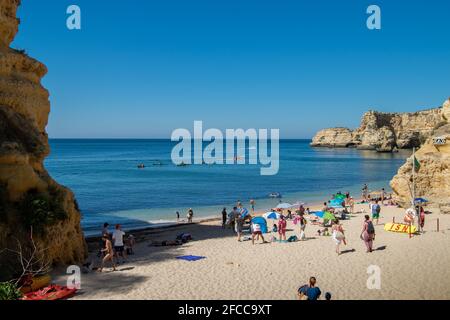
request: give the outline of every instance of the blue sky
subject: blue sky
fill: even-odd
[[[20,31],[12,46],[25,49],[28,54],[46,64],[50,71],[43,80],[43,85],[50,90],[52,109],[47,130],[51,138],[168,138],[175,128],[192,128],[194,120],[203,120],[206,128],[280,128],[281,138],[310,138],[319,128],[335,126],[357,127],[363,113],[369,109],[397,112],[412,111],[439,106],[450,94],[450,25],[448,21],[450,1],[381,1],[347,0],[343,1],[225,0],[134,0],[120,1],[98,0],[23,0],[19,13],[21,20]],[[69,31],[66,27],[66,8],[73,3],[79,5],[82,11],[82,30]],[[380,5],[382,14],[382,29],[373,31],[366,29],[366,8],[371,4]]]

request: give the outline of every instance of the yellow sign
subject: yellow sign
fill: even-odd
[[[411,227],[411,231],[409,230],[410,228],[410,226],[406,224],[394,223],[388,223],[384,225],[384,230],[387,231],[403,233],[414,233],[418,230],[417,229],[413,224]]]

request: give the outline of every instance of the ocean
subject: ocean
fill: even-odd
[[[112,224],[121,223],[125,229],[139,228],[172,223],[176,220],[175,212],[180,211],[181,218],[185,218],[188,208],[194,208],[194,218],[219,216],[223,206],[230,210],[238,199],[249,209],[249,199],[254,199],[256,203],[256,210],[264,210],[276,206],[280,199],[268,198],[268,193],[277,192],[281,193],[283,202],[297,202],[316,203],[328,200],[333,193],[348,191],[359,197],[362,184],[367,183],[371,191],[384,187],[389,191],[389,181],[410,154],[409,150],[402,150],[397,153],[377,153],[373,151],[346,149],[310,148],[310,140],[280,140],[280,161],[278,174],[271,176],[260,175],[260,165],[201,165],[175,166],[171,160],[171,152],[175,143],[169,140],[145,139],[50,139],[51,153],[45,162],[46,167],[53,178],[60,183],[70,188],[74,192],[83,216],[81,224],[86,235],[98,234],[104,222]],[[141,162],[146,166],[142,169],[136,168]]]

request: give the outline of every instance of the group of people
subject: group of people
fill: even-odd
[[[186,216],[187,219],[187,223],[192,223],[193,221],[194,213],[192,208],[189,208]],[[176,211],[177,222],[180,222],[180,212],[178,211]]]
[[[116,266],[118,262],[120,256],[122,259],[122,263],[126,263],[127,255],[129,254],[133,254],[133,249],[135,242],[133,235],[129,235],[125,242],[124,240],[125,232],[121,228],[121,224],[116,224],[113,232],[111,234],[109,231],[109,223],[104,223],[102,234],[102,243],[101,248],[99,254],[102,258],[101,265],[98,271],[101,272],[107,262],[110,262],[114,271],[116,270]]]

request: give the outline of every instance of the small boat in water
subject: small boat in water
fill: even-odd
[[[139,164],[138,163],[137,168],[141,169],[145,168],[145,166],[142,162],[141,164]]]
[[[282,195],[278,192],[273,192],[269,194],[268,197],[273,198],[282,198]]]

